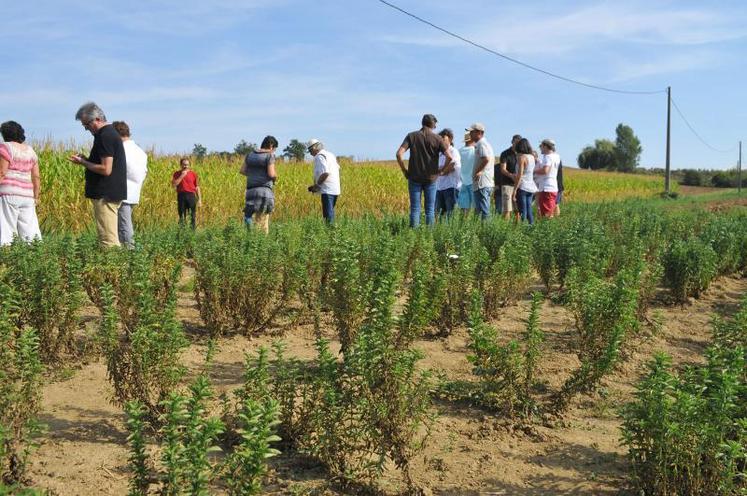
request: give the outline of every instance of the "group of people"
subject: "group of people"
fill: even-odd
[[[410,198],[410,225],[415,228],[420,224],[421,199],[424,204],[426,225],[434,224],[436,215],[449,217],[458,206],[464,214],[472,210],[484,220],[491,214],[491,199],[494,199],[495,212],[509,219],[515,211],[516,218],[534,223],[533,204],[536,196],[540,216],[547,217],[558,216],[563,189],[562,163],[553,140],[545,139],[539,144],[540,154],[533,150],[528,140],[517,134],[512,137],[511,146],[500,154],[498,164],[491,145],[485,137],[486,127],[478,122],[465,129],[464,146],[456,151],[453,130],[446,128],[436,134],[437,120],[433,114],[425,114],[421,121],[421,129],[408,133],[396,153],[397,162],[408,183]],[[404,157],[409,150],[409,159],[406,165]]]
[[[437,214],[448,219],[458,207],[464,213],[472,211],[484,219],[491,215],[491,200],[495,201],[495,212],[509,219],[515,211],[516,217],[533,224],[532,204],[536,196],[540,215],[546,217],[558,215],[563,190],[562,163],[552,140],[546,139],[539,144],[541,154],[534,151],[526,138],[514,135],[510,147],[501,153],[497,165],[492,147],[485,137],[485,125],[476,122],[465,130],[463,148],[455,149],[453,130],[444,129],[436,134],[437,118],[427,113],[421,120],[421,129],[407,134],[396,154],[397,161],[407,181],[410,199],[410,226],[419,226],[423,197],[426,225],[433,225]],[[139,202],[143,183],[147,175],[147,154],[132,140],[129,125],[122,121],[108,122],[102,109],[92,101],[79,107],[74,118],[95,137],[88,157],[81,154],[71,155],[68,160],[85,168],[85,197],[91,200],[99,242],[103,247],[134,246],[133,210]],[[9,244],[16,236],[27,241],[42,238],[35,208],[40,196],[40,178],[38,158],[32,147],[25,143],[25,132],[18,122],[9,121],[1,124],[0,129],[4,142],[0,144],[0,244]],[[279,144],[274,136],[266,136],[258,149],[247,155],[239,171],[246,179],[244,222],[265,232],[269,231],[269,218],[275,207],[274,186],[277,179],[274,156]],[[326,222],[334,223],[337,199],[341,193],[340,168],[337,158],[317,138],[307,142],[307,151],[313,158],[312,182],[307,191],[320,195],[322,215]],[[203,204],[198,175],[191,168],[190,158],[180,159],[179,169],[172,174],[171,184],[176,190],[179,223],[195,228],[197,207]],[[409,150],[409,159],[406,164],[404,157]]]

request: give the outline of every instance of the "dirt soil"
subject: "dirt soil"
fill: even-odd
[[[444,401],[434,402],[438,415],[424,455],[414,462],[414,477],[427,494],[452,495],[602,495],[627,494],[625,450],[621,445],[617,408],[630,399],[633,388],[654,353],[661,351],[669,353],[678,366],[700,362],[710,337],[710,322],[713,314],[733,314],[747,287],[747,279],[721,278],[700,298],[683,307],[668,305],[663,291],[648,315],[662,325],[646,327],[634,340],[626,361],[598,392],[577,399],[564,419],[526,429],[516,429],[502,417],[476,408]],[[123,412],[110,403],[111,390],[102,359],[56,373],[57,379],[45,387],[41,420],[49,427],[32,459],[31,480],[38,487],[47,488],[60,495],[126,495],[128,482],[126,436]],[[238,336],[221,340],[212,372],[212,380],[219,391],[231,390],[240,384],[245,355],[281,337],[287,343],[288,353],[307,360],[314,357],[312,325],[303,323],[273,329],[271,334],[251,340]],[[547,299],[542,306],[541,320],[547,339],[539,377],[549,391],[555,391],[578,363],[570,348],[573,337],[572,318],[562,306]],[[357,494],[333,489],[326,480],[324,472],[312,462],[297,455],[284,454],[272,461],[272,472],[267,481],[267,494]],[[467,359],[467,332],[462,328],[446,339],[422,339],[416,345],[425,352],[424,366],[447,374],[451,379],[470,379],[471,369]],[[192,371],[198,369],[206,352],[205,331],[192,294],[181,292],[178,312],[193,343],[184,356]],[[530,302],[528,297],[506,308],[493,324],[509,339],[518,336],[524,328]],[[394,494],[400,483],[394,475],[385,477],[381,487]],[[89,326],[97,325],[97,310],[87,307],[84,318]],[[327,336],[333,339],[332,326],[327,325]],[[185,281],[192,275],[185,269]]]

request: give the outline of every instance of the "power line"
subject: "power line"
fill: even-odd
[[[410,17],[439,31],[489,53],[529,69],[563,81],[593,89],[614,93],[641,95],[645,95],[665,93],[667,90],[643,91],[623,90],[605,87],[583,82],[548,71],[521,61],[501,53],[441,27],[429,21],[403,9],[385,0],[377,0],[381,3]]]
[[[713,151],[720,153],[730,153],[736,150],[736,146],[729,149],[721,149],[714,147],[706,141],[700,135],[689,122],[674,100],[674,99],[670,97],[672,104],[679,115],[685,123],[690,130],[700,142]]]

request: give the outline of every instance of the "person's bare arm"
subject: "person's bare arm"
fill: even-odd
[[[274,162],[272,162],[268,164],[267,169],[267,173],[270,178],[274,181],[277,179],[277,175],[275,166]]]
[[[473,181],[476,181],[482,174],[484,170],[487,166],[489,162],[489,157],[480,157],[479,161],[476,165],[475,169],[473,172]]]
[[[239,172],[242,175],[247,176],[248,172],[247,168],[248,170],[246,159],[242,164],[240,169]]]
[[[33,188],[34,197],[37,202],[40,198],[40,174],[39,167],[38,163],[33,166],[31,173],[31,176]]]
[[[527,162],[525,157],[520,157],[517,169],[517,177],[521,177],[523,175]],[[515,201],[517,193],[519,187],[519,180],[515,181],[512,197]]]
[[[198,204],[198,206],[202,206],[202,199],[201,190],[199,186],[196,186],[196,193]]]
[[[405,164],[404,159],[404,155],[410,147],[404,142],[398,149],[396,153],[396,159],[401,170],[406,179],[408,176],[408,170]]]
[[[500,164],[500,170],[503,175],[510,178],[515,181],[516,177],[516,175],[508,171],[507,166],[507,162],[505,161],[501,161]]]
[[[69,157],[70,161],[77,164],[82,165],[88,170],[95,173],[103,176],[107,176],[111,175],[113,164],[113,157],[101,157],[101,163],[95,163],[90,161],[79,155],[73,155]]]
[[[186,175],[188,171],[184,170],[185,171],[182,171],[180,175],[175,178],[172,178],[172,186],[177,187],[182,181]]]
[[[443,151],[446,160],[445,164],[443,168],[440,172],[440,175],[444,176],[450,173],[455,170],[456,164],[454,158],[451,154],[450,150],[447,149],[444,153]]]

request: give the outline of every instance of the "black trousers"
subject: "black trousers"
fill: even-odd
[[[190,212],[191,220],[191,228],[195,230],[197,199],[195,193],[187,192],[178,192],[177,197],[179,220],[180,225],[184,225],[188,211]]]

